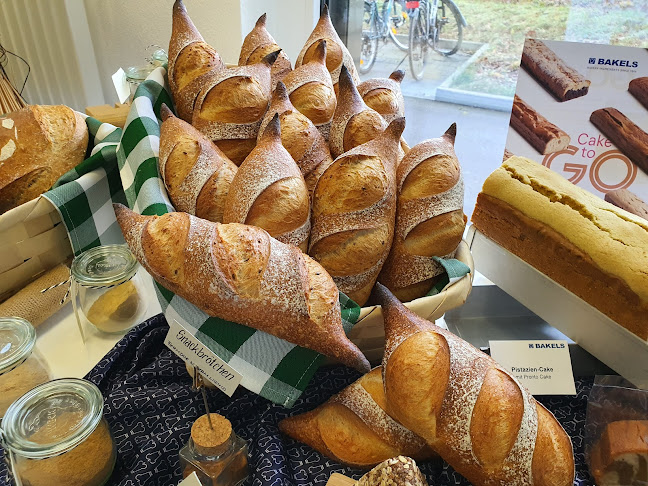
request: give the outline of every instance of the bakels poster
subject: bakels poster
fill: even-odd
[[[603,198],[606,193],[619,189],[628,189],[648,203],[648,95],[648,79],[635,81],[629,91],[632,80],[648,77],[648,49],[553,41],[539,41],[527,39],[517,86],[512,119],[506,145],[508,152],[532,159],[561,174],[573,183]],[[571,93],[572,99],[561,100],[561,91],[571,84],[575,90]],[[542,70],[539,74],[526,65],[533,65],[533,56],[541,61]],[[514,119],[517,105],[518,115],[523,110],[522,121]],[[551,144],[543,141],[557,134]],[[553,80],[562,78],[558,88]],[[587,90],[581,87],[589,82]]]

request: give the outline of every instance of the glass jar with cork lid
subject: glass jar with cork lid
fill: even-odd
[[[29,391],[10,406],[3,420],[0,430],[4,448],[9,453],[11,470],[19,484],[34,486],[103,486],[112,474],[116,458],[115,446],[107,423],[103,417],[103,398],[98,388],[87,380],[69,378],[51,381]]]
[[[0,317],[0,418],[1,420],[11,403],[36,386],[48,381],[52,378],[49,368],[36,346],[36,333],[34,327],[27,321],[19,317]]]
[[[234,433],[230,421],[221,415],[212,413],[199,417],[191,427],[191,436],[188,442],[180,451],[180,464],[185,478],[195,471],[203,486],[233,486],[241,484],[248,476],[248,451],[246,442]]]
[[[123,333],[142,321],[147,308],[142,277],[139,273],[139,265],[135,257],[125,245],[106,245],[93,248],[75,257],[71,267],[72,287],[72,300],[74,311],[80,326],[83,317],[96,328],[107,333]]]

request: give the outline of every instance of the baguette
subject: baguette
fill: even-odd
[[[568,134],[549,121],[531,107],[515,94],[510,121],[510,125],[530,144],[541,154],[548,154],[557,152],[568,147],[570,143],[570,138]]]
[[[327,47],[327,43],[324,39],[316,44],[316,48],[310,60],[286,75],[283,80],[291,102],[298,111],[310,119],[322,134],[326,140],[328,140],[331,123],[337,104],[336,96],[331,77],[325,65]]]
[[[260,228],[238,224],[222,224],[209,222],[184,213],[168,213],[162,216],[140,216],[122,205],[114,204],[116,215],[127,243],[138,260],[154,279],[168,289],[191,302],[209,315],[246,325],[334,358],[362,372],[369,372],[370,366],[362,352],[347,338],[342,327],[337,288],[323,268],[295,247],[277,241]]]
[[[220,56],[213,47],[206,43],[191,20],[182,1],[176,0],[173,6],[172,15],[172,31],[169,44],[168,81],[177,112],[180,118],[187,122],[191,122],[194,104],[202,86],[214,73],[225,68],[224,64]]]
[[[373,469],[361,477],[356,486],[429,486],[413,459],[401,455],[384,461]]]
[[[415,146],[402,160],[397,171],[397,215],[394,241],[388,258],[379,276],[379,281],[385,285],[402,301],[409,301],[426,295],[444,272],[443,268],[433,257],[453,258],[463,235],[466,220],[463,211],[464,186],[459,163],[454,151],[457,124],[453,124],[442,137],[425,141]]]
[[[326,141],[319,131],[308,118],[295,109],[290,101],[284,83],[279,81],[273,92],[270,106],[261,124],[259,138],[276,113],[279,117],[281,128],[281,143],[298,165],[304,177],[311,198],[317,182],[322,173],[333,161]]]
[[[391,123],[393,119],[405,116],[404,105],[404,100],[400,86],[405,74],[403,70],[396,70],[390,74],[389,78],[376,78],[367,80],[359,84],[357,88],[367,106],[381,114],[387,123]]]
[[[88,146],[88,132],[84,117],[67,106],[30,105],[20,110],[0,117],[0,214],[31,200],[50,189],[57,179],[83,161]]]
[[[324,266],[331,275],[341,291],[362,306],[367,300],[389,251],[393,239],[396,204],[396,169],[399,153],[399,139],[405,127],[404,117],[393,121],[382,134],[373,140],[357,147],[337,158],[326,170],[318,182],[313,199],[312,230],[309,254]]]
[[[308,191],[302,173],[290,155],[281,144],[279,118],[276,113],[272,120],[266,128],[259,143],[241,165],[232,182],[225,206],[224,223],[242,223],[263,228],[273,237],[284,243],[291,243],[306,252],[310,230],[310,201]]]
[[[206,80],[196,100],[191,124],[216,144],[235,164],[240,165],[255,146],[261,121],[267,110],[271,95],[271,85],[270,70],[280,51],[276,51],[264,57],[261,62],[251,65],[225,69],[219,71]]]
[[[327,50],[325,55],[326,63],[326,67],[330,73],[336,96],[338,92],[338,81],[340,72],[342,65],[347,67],[355,84],[359,84],[360,80],[352,56],[338,35],[331,21],[329,14],[328,5],[324,5],[319,20],[299,54],[295,63],[296,68],[307,64],[313,60],[320,57],[317,51],[319,42],[323,40],[326,42]]]
[[[648,420],[622,420],[608,424],[599,440],[595,444],[591,452],[591,471],[598,486],[626,486],[648,484]]]
[[[596,110],[590,115],[590,121],[622,152],[635,164],[648,175],[648,134],[615,108],[608,107]]]
[[[415,457],[421,460],[433,457],[434,453],[426,446],[425,441],[393,420],[384,410],[385,403],[381,372],[381,368],[377,367],[312,411],[283,419],[279,424],[279,429],[285,434],[313,448],[329,458],[349,466],[361,468],[368,468],[390,458],[401,454]]]
[[[494,485],[572,486],[575,468],[571,441],[556,419],[509,373],[488,356],[453,334],[423,319],[403,306],[384,285],[376,284],[375,295],[382,308],[385,324],[386,346],[383,361],[383,374],[388,413],[406,427],[418,434],[456,470],[476,486]]]
[[[532,39],[526,39],[521,61],[521,65],[552,95],[561,102],[584,96],[588,93],[591,82],[585,78],[579,73],[568,65],[540,40]]]
[[[280,49],[274,39],[266,29],[266,15],[265,13],[260,16],[251,32],[245,38],[241,48],[238,64],[240,66],[255,64],[262,61],[265,56]],[[274,89],[278,81],[281,81],[292,69],[290,60],[283,50],[281,50],[271,69],[271,81],[272,89]]]
[[[641,78],[636,78],[630,81],[628,91],[648,110],[648,77],[639,77]]]
[[[339,79],[338,103],[333,117],[329,139],[330,148],[333,157],[337,157],[357,146],[376,138],[387,127],[387,123],[379,113],[366,105],[359,93],[346,67],[342,66]]]
[[[236,165],[232,162],[209,140],[192,126],[173,115],[166,105],[162,105],[161,112],[162,122],[160,131],[159,169],[169,196],[176,209],[214,222],[222,222],[225,202],[232,181],[237,170]]]

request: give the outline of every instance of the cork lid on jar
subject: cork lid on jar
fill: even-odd
[[[196,450],[199,454],[207,456],[217,456],[228,450],[231,444],[232,430],[231,422],[227,418],[215,413],[211,413],[208,418],[207,414],[200,417],[193,424],[191,430],[191,436]],[[211,427],[208,420],[211,419]]]

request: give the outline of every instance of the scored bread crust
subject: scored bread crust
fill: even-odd
[[[280,49],[275,40],[266,29],[266,12],[259,17],[253,28],[245,38],[242,45],[238,62],[238,66],[253,64],[260,61],[266,55]],[[271,68],[271,85],[273,90],[279,80],[280,82],[292,68],[290,60],[283,50],[282,50]]]
[[[488,177],[479,196],[472,220],[479,230],[644,340],[648,340],[648,322],[644,317],[648,312],[648,254],[645,250],[648,246],[648,221],[617,207],[574,185],[560,175],[537,163],[521,157],[511,157]]]
[[[342,327],[337,288],[324,269],[294,246],[284,244],[271,237],[262,229],[248,225],[214,223],[183,213],[168,213],[162,216],[140,216],[122,205],[114,204],[116,216],[129,247],[143,267],[162,285],[195,305],[209,315],[246,325],[331,357],[363,372],[369,371],[369,364],[363,354],[346,336]]]
[[[32,105],[0,117],[0,214],[37,197],[51,188],[58,178],[83,161],[88,145],[88,130],[83,116],[65,105]]]
[[[160,130],[159,170],[170,198],[176,209],[215,222],[222,222],[226,196],[237,168],[213,143],[192,126],[180,119],[175,117],[164,104],[161,111],[163,121]],[[189,154],[188,147],[193,149]]]
[[[232,182],[225,206],[224,222],[252,224],[263,228],[280,241],[298,246],[306,252],[310,230],[310,199],[304,178],[296,163],[281,143],[278,114],[273,119],[266,128],[258,144],[241,165]]]
[[[400,69],[391,73],[388,78],[374,78],[364,81],[357,86],[358,91],[366,104],[371,108],[380,113],[388,124],[396,118],[405,116],[404,105],[404,99],[402,93],[400,84],[404,76],[404,72]]]
[[[517,380],[490,357],[455,335],[432,324],[406,308],[382,284],[376,284],[375,295],[382,308],[385,324],[386,343],[382,369],[388,413],[405,426],[419,435],[455,469],[475,485],[503,486],[518,485],[549,486],[567,486],[572,484],[575,472],[572,444],[569,437],[556,420]]]
[[[337,158],[326,170],[320,179],[314,193],[311,237],[309,253],[327,269],[342,292],[362,306],[367,300],[373,285],[389,252],[393,237],[396,205],[396,168],[400,147],[399,140],[405,125],[404,117],[391,123],[383,133],[373,140],[357,147]]]
[[[355,467],[366,468],[399,454],[413,456],[419,459],[427,459],[434,456],[424,440],[398,423],[385,412],[384,395],[380,368],[376,368],[332,397],[326,402],[310,412],[286,418],[279,423],[279,429],[291,437],[312,447],[333,460]]]
[[[442,137],[425,141],[413,147],[400,163],[397,172],[397,214],[394,241],[388,258],[379,277],[379,281],[388,287],[400,300],[407,301],[426,295],[435,282],[435,278],[445,271],[432,257],[453,258],[462,237],[465,226],[463,211],[464,185],[460,167],[454,149],[456,127],[454,123]]]

